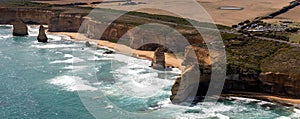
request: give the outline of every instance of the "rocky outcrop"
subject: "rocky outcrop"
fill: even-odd
[[[260,73],[249,73],[243,72],[245,73],[233,74],[229,74],[226,79],[226,81],[224,87],[223,93],[228,93],[236,91],[250,92],[265,93],[275,95],[283,96],[287,96],[291,98],[300,98],[300,81],[299,76],[281,73],[273,73],[271,72],[258,74]]]
[[[91,47],[92,45],[91,46],[90,42],[86,41],[85,44],[86,47]]]
[[[83,20],[84,20],[84,14],[78,13],[79,14],[69,13],[64,13],[64,10],[60,8],[56,8],[48,9],[28,7],[10,8],[6,8],[2,7],[4,8],[0,8],[0,16],[1,16],[0,20],[0,24],[12,24],[11,21],[18,19],[22,19],[24,23],[29,24],[47,24],[49,27],[49,31],[58,32],[77,32],[79,29]],[[68,8],[65,9],[68,10]]]
[[[260,80],[262,84],[262,91],[273,94],[277,95],[290,96],[288,97],[300,98],[300,80],[299,75],[295,75],[280,73],[275,73],[270,72],[266,73],[262,73],[260,76]]]
[[[173,85],[171,90],[172,94],[170,97],[172,103],[193,102],[196,98],[205,96],[209,86],[211,71],[211,66],[210,55],[207,54],[207,49],[193,46],[187,46],[185,50],[185,55],[183,63],[182,61],[182,66],[186,67],[185,68],[182,72],[182,73],[175,81],[174,85]]]
[[[164,48],[162,47],[160,47],[156,49],[154,53],[154,56],[152,60],[151,67],[155,69],[161,70],[165,69],[165,59]]]
[[[49,31],[52,32],[78,32],[78,31],[80,28],[81,24],[84,20],[83,16],[79,14],[71,14],[59,13],[61,14],[54,13],[50,19],[49,20]]]
[[[185,54],[184,59],[182,64],[183,66],[187,66],[197,63],[200,65],[210,65],[212,64],[212,60],[211,59],[210,54],[207,48],[203,48],[194,46],[187,46],[185,49]]]
[[[47,36],[45,32],[45,27],[44,29],[43,25],[40,25],[39,29],[39,33],[37,37],[38,42],[43,42],[44,43],[48,42],[48,40]]]
[[[21,20],[16,20],[11,23],[13,26],[13,36],[24,36],[28,35],[28,29],[26,24]]]
[[[158,48],[160,47],[164,47],[164,46],[159,44],[153,43],[148,43],[150,44],[146,44],[136,49],[139,50],[150,51],[154,51]],[[173,51],[169,50],[171,49],[165,48],[164,52],[169,53],[173,53]]]

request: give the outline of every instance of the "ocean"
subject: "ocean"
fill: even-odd
[[[86,47],[84,42],[72,41],[69,37],[61,35],[48,35],[49,43],[38,43],[36,39],[38,32],[38,26],[29,26],[29,36],[25,37],[16,37],[12,36],[12,26],[8,25],[0,25],[0,118],[3,119],[101,119],[296,119],[300,118],[300,111],[298,110],[273,104],[268,102],[252,99],[233,97],[228,100],[222,100],[215,104],[211,102],[198,103],[194,106],[185,106],[172,104],[169,99],[170,91],[174,81],[181,72],[177,69],[173,69],[166,71],[161,71],[155,70],[149,67],[150,61],[143,59],[131,57],[120,54],[102,54],[110,49],[106,48],[92,47]]]

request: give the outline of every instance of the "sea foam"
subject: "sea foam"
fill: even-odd
[[[70,64],[75,63],[82,62],[85,60],[75,57],[65,60],[58,60],[50,62],[50,64],[64,63]]]
[[[94,91],[99,90],[96,87],[90,86],[90,83],[88,81],[84,80],[83,81],[81,77],[74,76],[70,76],[64,75],[66,76],[59,76],[54,78],[48,81],[50,82],[48,83],[59,86],[68,91]]]

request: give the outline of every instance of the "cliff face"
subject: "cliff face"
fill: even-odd
[[[261,74],[260,79],[262,83],[263,87],[263,91],[267,93],[271,93],[279,95],[283,95],[298,98],[300,98],[300,79],[299,77],[300,75],[295,75],[279,73],[273,73],[269,72],[271,73],[265,73]]]
[[[52,14],[50,19],[49,20],[48,24],[49,26],[49,31],[52,32],[78,32],[79,29],[84,19],[83,16],[79,15],[69,14],[63,14],[65,13],[60,14],[54,13],[56,14]]]
[[[33,23],[44,24],[48,24],[49,19],[51,18],[52,12],[48,10],[41,10],[34,8],[0,8],[0,17],[1,15],[0,23],[3,24],[10,24],[10,21],[17,19],[21,19],[26,23]]]
[[[122,39],[126,39],[128,43],[126,44],[135,49],[152,49],[153,51],[158,47],[153,47],[147,44],[157,44],[162,45],[168,48],[170,52],[176,52],[178,51],[183,52],[186,46],[190,44],[198,44],[203,42],[201,35],[196,35],[183,37],[180,33],[176,32],[166,28],[162,28],[157,26],[153,26],[149,29],[146,27],[140,27],[136,29],[134,24],[120,23],[120,22],[107,25],[107,24],[100,21],[95,21],[91,18],[85,17],[86,13],[80,13],[69,12],[64,10],[60,8],[40,8],[28,7],[12,8],[8,8],[2,7],[0,10],[0,16],[4,16],[0,18],[0,24],[10,24],[11,20],[19,19],[23,20],[27,24],[48,24],[48,31],[53,32],[80,32],[85,34],[88,38],[97,39],[107,40],[113,42],[118,42],[120,38]],[[192,30],[183,30],[181,29],[181,33],[188,33]],[[144,22],[142,17],[140,21],[137,18],[133,19],[140,22]],[[150,23],[153,21],[145,21],[145,23]],[[109,27],[105,29],[106,26],[110,26]],[[103,32],[102,36],[99,34]],[[155,21],[159,23],[161,21]]]
[[[68,32],[77,32],[80,26],[83,19],[83,16],[79,15],[75,15],[63,13],[59,11],[53,10],[50,9],[46,10],[36,8],[32,8],[28,7],[30,8],[0,8],[0,16],[1,16],[0,20],[0,24],[10,24],[10,22],[14,20],[19,19],[23,20],[25,24],[48,24],[49,26],[49,31],[54,31],[59,32],[57,31]]]
[[[299,73],[295,72],[297,68],[290,68],[295,66],[296,63],[299,63],[297,59],[299,54],[297,49],[294,48],[289,50],[290,54],[281,51],[276,54],[272,56],[271,61],[262,63],[264,67],[264,71],[274,71],[272,72],[264,73],[251,69],[247,69],[239,67],[227,67],[227,72],[228,72],[223,89],[223,93],[240,92],[250,92],[265,93],[273,95],[286,96],[292,98],[300,98],[300,77]],[[184,60],[182,64],[185,68],[180,76],[176,79],[174,84],[172,88],[172,94],[170,97],[173,103],[187,102],[186,100],[189,98],[193,98],[205,96],[210,82],[211,74],[211,69],[210,65],[213,64],[211,57],[207,49],[193,46],[188,46],[185,51],[185,56]],[[292,54],[296,56],[292,58],[286,59],[282,59],[281,57],[287,58],[287,55],[292,56]],[[283,62],[287,67],[275,65],[273,64],[278,64]],[[189,90],[195,86],[198,85],[198,88],[194,90]],[[201,74],[200,77],[197,77],[196,73]],[[285,72],[283,73],[273,73],[275,72]],[[235,69],[233,71],[229,71],[229,70]],[[199,66],[196,65],[198,62]]]
[[[181,74],[175,81],[174,85],[173,85],[171,90],[172,94],[170,98],[173,103],[178,103],[192,101],[197,97],[201,97],[205,96],[209,86],[211,70],[211,64],[210,55],[208,55],[208,51],[206,48],[202,48],[193,46],[187,46],[185,50],[185,57],[183,63],[182,61],[182,66],[184,66],[185,67]]]

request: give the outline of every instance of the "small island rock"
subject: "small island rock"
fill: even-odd
[[[161,70],[165,69],[165,59],[164,48],[162,47],[160,47],[156,49],[154,53],[154,56],[152,60],[151,67],[155,69]]]
[[[28,29],[26,25],[22,20],[16,20],[11,23],[13,26],[13,36],[24,36],[28,35]]]
[[[44,29],[43,25],[40,25],[38,37],[37,38],[38,42],[42,42],[45,43],[49,40],[48,39],[45,32],[45,27]]]

